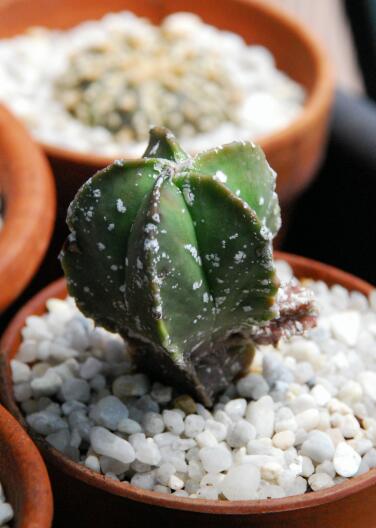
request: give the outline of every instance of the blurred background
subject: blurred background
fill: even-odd
[[[376,0],[263,0],[262,4],[269,4],[284,11],[303,24],[314,36],[332,65],[334,71],[335,85],[334,101],[331,111],[326,146],[320,156],[311,179],[286,207],[286,219],[285,230],[278,243],[282,250],[310,257],[334,265],[376,284],[376,270],[373,245],[376,238],[376,101]],[[60,275],[57,257],[65,232],[61,230],[66,207],[60,207],[54,235],[46,255],[38,271],[23,293],[1,316],[0,329],[5,327],[7,322],[20,306],[43,286]],[[3,22],[0,26],[0,38],[12,36],[9,23],[15,24],[14,34],[21,32],[20,7],[10,0],[0,0],[0,14],[3,9]],[[58,2],[37,1],[35,5],[32,1],[27,3],[28,17],[34,24],[38,23],[39,13],[45,8],[58,21]],[[62,170],[67,179],[73,168],[68,164],[56,166],[56,155],[48,151],[57,182],[59,199],[66,200],[57,171]],[[210,9],[219,9],[214,2],[205,2],[205,12],[210,19]],[[72,11],[72,21],[81,8],[74,3],[68,2]],[[122,8],[127,8],[127,2],[111,2]],[[103,0],[101,5],[101,11],[106,12],[106,4]],[[304,60],[297,68],[305,69]],[[87,171],[92,174],[95,163]],[[281,41],[279,47],[284,48],[285,42]],[[227,5],[231,15],[231,1]],[[91,2],[83,2],[86,7]],[[77,165],[72,172],[77,173]]]

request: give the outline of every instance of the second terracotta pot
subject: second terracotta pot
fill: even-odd
[[[271,165],[278,173],[278,192],[283,208],[291,204],[313,178],[321,159],[325,145],[333,90],[333,80],[327,57],[305,27],[290,16],[260,0],[143,0],[108,0],[101,2],[94,0],[81,0],[78,7],[75,0],[33,0],[33,9],[29,9],[29,0],[17,0],[17,2],[0,2],[0,37],[10,37],[23,32],[33,25],[66,29],[87,20],[100,18],[108,12],[128,10],[158,23],[166,16],[174,12],[185,11],[196,13],[205,21],[221,29],[232,31],[242,36],[247,43],[264,45],[274,54],[278,67],[303,86],[307,93],[307,100],[300,114],[284,129],[257,139],[263,148]],[[95,152],[84,154],[44,144],[55,173],[59,195],[59,222],[63,230],[67,206],[82,183],[98,169],[110,163],[111,159],[99,156]],[[127,157],[128,152],[124,152],[122,157]]]
[[[0,481],[4,488],[6,499],[12,506],[14,510],[14,518],[11,523],[12,528],[50,528],[52,524],[53,505],[52,494],[47,471],[39,452],[18,422],[0,405]]]
[[[194,526],[204,527],[304,528],[370,528],[376,525],[376,513],[374,505],[376,500],[376,469],[331,488],[322,491],[280,499],[236,502],[187,499],[143,490],[107,478],[69,460],[30,430],[42,452],[47,463],[52,480],[56,503],[56,520],[54,526],[64,528],[68,526],[91,527],[95,528],[124,526],[131,528],[149,526],[152,522],[155,526],[187,528]],[[52,284],[29,302],[19,313],[10,325],[1,342],[0,390],[4,403],[23,425],[27,427],[23,417],[14,400],[9,365],[10,359],[16,354],[21,338],[20,332],[28,315],[44,313],[46,300],[51,297],[66,297],[65,281],[61,280]],[[324,281],[330,285],[335,283],[368,295],[372,286],[353,276],[331,267],[308,259],[284,254],[277,254],[276,258],[284,258],[293,268],[297,277]]]

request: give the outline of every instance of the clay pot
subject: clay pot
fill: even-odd
[[[7,501],[11,503],[15,514],[11,525],[15,528],[48,528],[52,526],[53,506],[52,493],[47,471],[39,452],[18,422],[0,405],[0,481],[4,488]]]
[[[50,240],[55,218],[55,190],[53,177],[45,157],[39,148],[32,140],[24,128],[4,107],[0,106],[0,193],[3,199],[4,213],[4,224],[0,232],[0,313],[18,296],[28,283],[42,259]]]
[[[278,67],[304,86],[308,94],[307,101],[301,114],[284,130],[258,139],[271,165],[278,173],[278,194],[283,205],[291,203],[311,181],[320,162],[325,144],[333,89],[332,75],[326,57],[316,42],[302,25],[281,11],[267,5],[260,0],[143,0],[107,0],[103,2],[96,0],[81,0],[78,5],[75,0],[33,0],[33,10],[29,5],[29,0],[17,0],[17,2],[0,2],[0,37],[9,37],[25,31],[28,27],[38,25],[53,28],[69,28],[87,19],[97,19],[111,11],[130,10],[157,23],[170,13],[180,11],[190,11],[198,14],[207,22],[217,27],[235,32],[244,37],[247,42],[264,45],[274,53]],[[44,144],[44,148],[52,164],[57,180],[62,220],[67,206],[81,183],[96,170],[110,164],[110,159],[91,154],[82,154]]]
[[[48,465],[54,488],[57,515],[55,526],[67,527],[68,522],[73,526],[119,526],[123,523],[129,528],[145,526],[152,521],[155,526],[174,527],[225,527],[302,528],[354,528],[368,528],[376,525],[375,501],[376,497],[376,469],[326,490],[288,498],[268,500],[230,502],[187,499],[143,490],[107,478],[67,459],[34,433],[29,431],[34,437]],[[20,332],[28,314],[42,314],[45,310],[45,303],[51,296],[64,298],[66,294],[65,281],[61,279],[43,290],[22,309],[10,325],[0,344],[2,363],[0,371],[0,381],[1,393],[4,403],[25,428],[24,419],[14,400],[9,365],[9,360],[14,356],[20,343]],[[289,262],[298,277],[322,280],[329,284],[340,284],[349,290],[356,290],[368,295],[372,286],[353,276],[337,269],[305,258],[280,253],[276,256]]]

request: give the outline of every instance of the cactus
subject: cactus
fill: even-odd
[[[272,239],[280,224],[280,212],[275,189],[275,174],[270,168],[260,147],[246,142],[236,142],[190,157],[182,150],[171,133],[165,129],[155,128],[150,131],[150,141],[142,160],[118,161],[96,174],[82,186],[69,209],[67,222],[71,231],[62,252],[61,258],[69,289],[83,313],[99,324],[126,337],[133,345],[135,359],[142,368],[154,376],[192,394],[207,405],[212,404],[214,395],[221,390],[250,363],[253,353],[252,333],[261,342],[269,332],[268,321],[278,321],[279,307],[276,301],[278,286],[272,255]]]

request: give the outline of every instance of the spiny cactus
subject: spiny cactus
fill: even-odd
[[[62,253],[62,263],[67,279],[69,292],[75,298],[80,309],[97,323],[130,339],[134,346],[134,355],[137,362],[152,375],[191,393],[209,406],[214,396],[248,365],[252,357],[252,333],[262,342],[270,332],[269,320],[278,321],[279,309],[276,297],[278,286],[272,255],[272,239],[280,224],[280,212],[275,189],[275,174],[269,166],[261,149],[251,143],[236,142],[190,157],[182,150],[170,132],[164,129],[154,128],[150,134],[150,142],[142,160],[117,161],[88,180],[79,191],[70,207],[67,221],[71,231]]]

